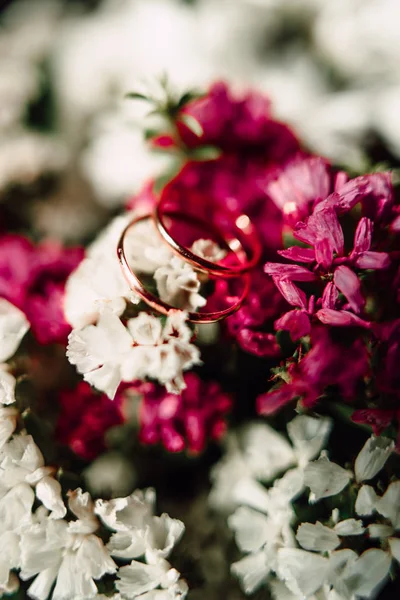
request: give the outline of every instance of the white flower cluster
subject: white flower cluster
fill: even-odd
[[[100,596],[95,581],[108,574],[117,576],[115,586],[121,600],[148,600],[159,596],[171,600],[183,599],[187,591],[186,583],[180,580],[180,575],[166,560],[183,533],[184,524],[164,514],[160,517],[154,516],[155,494],[152,489],[134,492],[131,496],[108,501],[98,500],[94,504],[88,494],[77,489],[68,493],[68,508],[77,519],[66,521],[67,509],[63,501],[61,485],[55,477],[56,469],[46,465],[42,454],[32,437],[25,430],[15,433],[19,414],[16,408],[9,406],[15,402],[15,379],[7,370],[7,364],[1,364],[0,376],[0,596],[17,591],[20,580],[33,580],[28,589],[28,596],[36,600],[86,600]],[[5,361],[14,355],[29,326],[23,313],[5,300],[0,300],[0,360]],[[109,543],[105,545],[97,533],[101,525],[99,518],[105,527],[112,532]],[[123,562],[132,561],[119,568],[111,556]]]
[[[182,310],[194,310],[207,302],[199,293],[201,282],[198,275],[190,265],[175,257],[165,244],[159,240],[153,224],[149,222],[140,222],[128,232],[125,251],[130,265],[134,271],[153,275],[160,298],[181,310],[171,311],[163,326],[160,319],[144,312],[128,320],[126,327],[119,318],[129,303],[137,304],[139,299],[129,287],[123,276],[116,254],[117,242],[123,230],[132,217],[132,212],[115,219],[111,224],[88,249],[86,257],[67,281],[64,307],[66,318],[73,328],[69,338],[67,356],[89,383],[113,398],[120,382],[149,378],[155,379],[167,387],[168,391],[179,393],[184,387],[182,372],[201,362],[198,348],[191,343],[192,332],[185,322],[185,314]],[[195,251],[211,260],[220,260],[226,253],[210,240],[197,240],[193,246]]]
[[[268,585],[274,598],[289,600],[304,598],[312,600],[355,600],[359,598],[373,598],[386,580],[393,559],[400,560],[400,541],[395,532],[399,529],[398,506],[400,499],[400,481],[390,483],[385,493],[380,497],[372,487],[363,483],[377,475],[392,452],[395,444],[388,439],[371,437],[363,447],[355,462],[354,473],[330,461],[324,451],[317,460],[312,460],[324,446],[331,428],[330,420],[299,416],[288,424],[288,434],[293,446],[282,436],[265,424],[250,424],[229,440],[227,454],[215,468],[213,474],[214,483],[209,502],[213,508],[231,513],[235,507],[240,506],[228,518],[229,527],[234,531],[237,546],[247,556],[232,565],[232,572],[238,577],[245,592],[250,595],[262,585]],[[354,511],[356,517],[367,517],[370,521],[373,514],[379,515],[376,523],[365,526],[361,519],[352,517],[341,520],[339,511],[335,508],[327,526],[321,523],[303,523],[294,531],[296,517],[293,503],[309,486],[311,490],[310,502],[315,503],[321,499],[340,493],[354,478],[358,493]],[[346,547],[346,537],[361,536],[380,538],[384,549],[370,548],[360,554]],[[262,484],[273,482],[269,489]],[[285,470],[284,476],[277,478]]]

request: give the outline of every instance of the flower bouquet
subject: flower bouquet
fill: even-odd
[[[174,95],[165,83],[153,93],[132,92],[130,101],[150,106],[144,134],[151,149],[164,155],[165,172],[147,182],[84,248],[34,239],[10,227],[0,236],[0,593],[2,597],[65,600],[112,598],[116,600],[239,599],[248,596],[269,599],[349,600],[397,597],[400,548],[399,420],[400,416],[400,215],[395,172],[347,173],[308,151],[289,127],[274,119],[269,100],[256,92],[237,93],[224,83],[215,83],[206,93]]]

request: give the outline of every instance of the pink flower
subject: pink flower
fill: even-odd
[[[266,415],[272,414],[282,407],[296,398],[300,399],[303,406],[307,408],[313,407],[329,386],[336,386],[344,398],[349,401],[354,399],[358,383],[370,372],[369,357],[365,344],[362,339],[355,337],[349,339],[339,340],[333,337],[328,329],[318,326],[312,329],[311,336],[311,348],[299,362],[291,365],[288,372],[291,380],[278,388],[258,397],[257,402],[257,409],[259,413]]]
[[[375,435],[380,435],[392,422],[398,415],[399,411],[394,410],[372,409],[361,409],[353,412],[351,418],[353,422],[360,424],[366,424],[371,426]]]
[[[312,211],[313,206],[327,197],[334,190],[334,182],[333,173],[327,161],[320,157],[299,155],[292,158],[284,165],[273,169],[267,174],[266,193],[281,210],[286,223],[292,226],[298,221],[307,217]]]
[[[31,328],[39,343],[44,344],[56,342],[65,343],[71,328],[65,320],[63,312],[63,301],[65,282],[67,278],[83,258],[83,248],[64,248],[57,242],[49,241],[43,242],[36,246],[29,240],[22,236],[10,234],[0,238],[0,295],[14,304],[24,312],[31,324]]]
[[[58,400],[60,410],[56,430],[56,438],[59,443],[69,446],[77,455],[86,460],[92,460],[105,450],[105,434],[112,427],[122,423],[123,419],[118,402],[110,400],[107,395],[97,393],[85,382],[80,382],[74,390],[62,390],[59,395]]]
[[[312,248],[302,248],[294,247],[278,252],[285,258],[307,264],[307,268],[299,265],[266,262],[264,269],[272,278],[275,284],[288,303],[300,310],[301,314],[292,311],[276,321],[275,327],[289,330],[294,341],[301,332],[310,330],[305,321],[315,318],[326,325],[339,326],[354,326],[369,327],[369,322],[362,316],[366,303],[361,281],[358,271],[366,269],[381,270],[387,269],[390,264],[389,253],[370,250],[373,239],[373,222],[365,216],[359,220],[354,236],[353,250],[346,255],[344,243],[344,234],[334,207],[330,205],[321,209],[319,204],[312,214],[304,222],[300,222],[296,225],[293,235],[302,242],[309,244]],[[315,293],[308,297],[294,282],[315,282]]]
[[[201,145],[215,145],[227,153],[248,153],[269,155],[273,161],[280,162],[299,149],[298,142],[291,130],[285,125],[272,119],[270,108],[270,102],[264,95],[254,92],[235,96],[226,83],[217,81],[210,89],[207,95],[186,105],[178,117],[177,124],[180,135],[184,143],[191,148]],[[188,114],[197,121],[201,127],[202,133],[199,137],[186,125],[182,117]]]
[[[170,452],[182,452],[185,448],[192,453],[199,453],[203,451],[208,440],[218,440],[224,435],[226,428],[226,415],[230,410],[232,403],[230,396],[222,391],[217,383],[202,381],[195,373],[186,373],[185,378],[186,389],[179,395],[166,393],[165,388],[152,383],[137,383],[127,387],[128,391],[131,387],[142,395],[139,411],[140,430],[139,434],[141,442],[148,445],[160,443]]]

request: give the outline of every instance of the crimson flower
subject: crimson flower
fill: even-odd
[[[141,395],[139,414],[140,431],[139,436],[142,443],[148,445],[160,443],[170,452],[182,452],[185,448],[192,453],[199,453],[203,451],[208,439],[219,440],[224,434],[226,430],[226,416],[232,405],[232,399],[228,394],[224,393],[216,382],[204,382],[194,373],[190,372],[185,375],[186,389],[179,395],[168,393],[165,388],[149,382],[144,383],[139,382],[126,387],[124,391],[132,389]]]
[[[26,315],[31,324],[31,328],[39,343],[46,344],[57,342],[65,343],[70,331],[70,326],[65,320],[63,310],[64,287],[67,278],[83,258],[85,252],[81,247],[65,248],[59,243],[54,241],[42,242],[36,246],[28,239],[22,236],[10,234],[0,238],[0,296],[5,298],[23,311]]]

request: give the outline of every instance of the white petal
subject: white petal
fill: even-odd
[[[376,508],[376,504],[378,500],[378,497],[375,491],[371,486],[367,485],[363,485],[360,489],[357,496],[355,507],[355,511],[358,515],[363,516],[369,516],[373,513]]]
[[[36,600],[46,600],[56,579],[58,572],[58,566],[54,567],[44,568],[43,569],[34,580],[30,586],[28,590],[28,596]]]
[[[138,558],[145,554],[147,546],[145,538],[145,529],[134,529],[130,531],[118,531],[111,536],[107,546],[110,555],[119,558],[127,559]]]
[[[269,490],[269,510],[272,514],[275,511],[287,508],[293,500],[301,494],[304,489],[304,472],[301,468],[289,469],[280,479],[275,480],[274,485]]]
[[[139,345],[152,346],[160,343],[162,328],[162,324],[160,318],[141,311],[138,316],[129,320],[127,323],[127,327],[134,341]]]
[[[129,565],[121,567],[118,572],[118,579],[115,585],[119,592],[125,597],[129,599],[133,599],[142,594],[158,587],[163,579],[168,570],[162,563],[159,565],[149,565],[135,561],[132,561]]]
[[[58,519],[63,518],[66,513],[66,508],[62,499],[62,491],[60,483],[52,477],[46,476],[37,483],[36,488],[36,496],[43,504],[47,508],[52,511],[51,518]]]
[[[304,523],[300,525],[297,531],[296,538],[299,543],[304,549],[319,552],[331,551],[338,547],[341,543],[339,538],[333,530],[323,525],[319,521],[314,524],[308,523]]]
[[[153,515],[155,503],[155,492],[153,488],[148,488],[144,490],[137,490],[127,497],[123,498],[117,498],[107,501],[99,499],[95,504],[95,512],[107,527],[113,530],[120,531],[128,531],[132,529],[143,528],[147,525],[150,519]]]
[[[306,597],[314,593],[325,583],[329,570],[329,560],[314,553],[298,549],[284,548],[278,549],[278,565],[277,572],[278,576],[294,594],[298,594]]]
[[[264,423],[253,423],[244,426],[240,432],[240,443],[243,449],[243,457],[251,472],[254,477],[263,481],[267,481],[274,478],[278,473],[285,470],[295,463],[295,455],[290,445],[282,435]]]
[[[267,489],[260,483],[249,477],[247,478],[242,478],[235,484],[233,484],[233,498],[236,504],[245,504],[263,512],[268,512],[270,504],[270,498]]]
[[[15,391],[16,381],[15,377],[0,366],[0,404],[7,405],[11,404],[15,402]]]
[[[168,514],[164,513],[159,517],[153,517],[150,521],[145,536],[147,546],[146,557],[147,562],[155,562],[159,557],[163,558],[167,558],[184,533],[185,529],[184,523],[177,519],[172,519]]]
[[[332,428],[332,420],[328,418],[316,418],[305,415],[299,415],[288,424],[287,428],[289,436],[294,446],[297,457],[300,465],[305,466],[307,463],[318,455],[325,445]]]
[[[77,560],[80,567],[85,573],[86,575],[95,579],[99,579],[106,574],[112,574],[116,572],[116,566],[114,562],[111,558],[101,539],[94,535],[87,535],[83,540],[77,551]]]
[[[400,539],[398,538],[390,538],[388,541],[391,553],[394,558],[400,563]]]
[[[349,518],[340,522],[335,525],[334,530],[338,535],[342,536],[346,536],[359,535],[363,533],[365,529],[364,530],[363,524],[361,520],[357,520],[353,518]]]
[[[257,552],[249,555],[239,561],[232,564],[231,569],[232,573],[239,579],[242,588],[246,594],[251,594],[259,588],[266,580],[270,571],[267,565],[265,554],[262,552]]]
[[[368,533],[370,538],[380,538],[382,539],[390,537],[394,532],[394,530],[392,526],[383,524],[372,524],[368,526]]]
[[[17,419],[18,412],[16,411],[5,417],[4,412],[0,418],[0,451],[16,429]],[[5,410],[11,410],[9,409],[2,409]]]
[[[23,312],[6,300],[0,297],[0,363],[7,361],[10,357],[14,355],[22,339],[28,330],[29,328],[29,324]]]
[[[268,583],[272,596],[273,600],[298,600],[303,597],[297,594],[293,594],[284,583],[278,580],[273,580]]]
[[[394,448],[394,441],[384,437],[379,437],[371,436],[367,441],[358,455],[355,462],[355,472],[356,480],[359,482],[372,479],[383,467]]]
[[[247,507],[240,507],[228,519],[228,525],[235,533],[235,539],[238,546],[243,552],[255,552],[261,548],[270,537],[271,529],[271,521],[264,515]]]
[[[304,475],[304,483],[311,489],[316,501],[322,498],[332,496],[339,493],[348,483],[350,479],[350,473],[335,463],[331,462],[326,456],[322,456],[316,461],[312,462],[305,468]]]
[[[400,529],[400,481],[393,481],[388,487],[384,495],[377,501],[376,506],[376,510],[382,515],[389,519],[392,523],[395,529]]]
[[[97,588],[91,577],[82,570],[75,553],[67,551],[64,555],[58,574],[56,585],[53,592],[52,600],[74,600],[80,598],[90,599],[95,597],[97,593]]]
[[[369,549],[362,554],[358,559],[349,562],[343,572],[341,579],[349,596],[354,595],[368,598],[373,595],[384,581],[389,572],[391,564],[391,559],[390,555],[382,550],[376,549]]]

